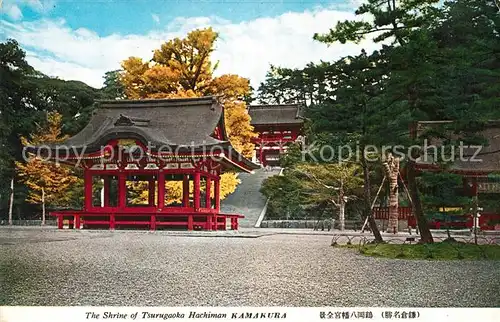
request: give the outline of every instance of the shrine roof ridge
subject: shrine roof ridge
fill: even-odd
[[[118,141],[122,139],[136,140],[156,151],[166,148],[175,150],[179,152],[187,150],[198,152],[210,148],[219,148],[225,151],[229,151],[228,158],[234,160],[241,160],[244,168],[249,169],[258,168],[255,164],[243,157],[233,149],[226,132],[224,118],[224,109],[215,96],[194,98],[154,99],[128,100],[105,100],[97,101],[90,120],[82,130],[59,144],[44,144],[43,148],[48,148],[52,154],[56,155],[61,152],[65,155],[70,152],[76,155],[90,155],[99,151],[110,142]],[[26,147],[29,153],[37,153],[43,145]]]
[[[472,145],[464,147],[464,155],[467,157],[471,157],[475,156],[483,161],[479,162],[457,160],[452,164],[451,169],[456,171],[469,172],[467,171],[491,172],[500,171],[500,120],[489,120],[484,122],[483,128],[476,132],[470,134],[481,137],[485,140],[486,145]],[[419,135],[423,132],[425,128],[443,125],[451,124],[455,121],[446,120],[444,121],[421,121],[417,122],[417,135]],[[442,144],[441,139],[435,139],[431,137],[428,142],[432,145],[441,146]],[[425,166],[433,163],[433,161],[427,162],[422,162],[417,160],[417,164]],[[451,137],[460,138],[460,136],[455,134],[451,134]],[[463,134],[468,134],[465,130]]]
[[[264,104],[260,105],[248,105],[248,112],[251,118],[251,124],[254,125],[277,124],[301,124],[305,122],[301,114],[302,112],[301,104]]]
[[[127,99],[105,100],[96,100],[97,105],[102,108],[144,107],[159,107],[163,108],[168,107],[175,107],[184,106],[220,104],[215,96],[203,96],[205,97],[183,98],[172,98],[150,99]]]

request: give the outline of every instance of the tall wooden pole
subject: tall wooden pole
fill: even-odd
[[[199,172],[195,172],[194,177],[194,207],[195,211],[199,211],[200,205],[200,174]]]
[[[148,205],[150,206],[154,206],[155,204],[155,193],[156,189],[155,188],[156,182],[154,179],[150,179],[148,185]]]
[[[119,208],[123,208],[122,209],[126,207],[126,189],[127,191],[126,182],[126,177],[125,173],[121,172],[118,175],[118,204]]]
[[[42,188],[42,198],[41,196],[42,202],[42,222],[41,224],[42,226],[45,225],[46,210],[45,209],[45,191],[43,187]]]
[[[212,208],[211,203],[211,181],[212,181],[208,176],[206,179],[205,204],[205,208],[210,209]]]
[[[9,208],[9,212],[8,217],[9,225],[13,225],[12,214],[13,209],[14,191],[14,179],[11,180],[10,191],[11,189],[10,195]]]
[[[189,207],[189,201],[190,193],[189,189],[190,187],[189,180],[189,175],[184,175],[183,178],[183,207]]]
[[[88,211],[92,206],[93,199],[92,192],[92,176],[89,170],[85,169],[84,172],[84,198],[85,210]]]
[[[214,184],[214,194],[215,204],[215,208],[218,213],[220,212],[220,178],[219,176],[215,179]]]
[[[165,201],[165,175],[163,171],[161,170],[160,169],[158,176],[157,181],[158,179],[158,193],[157,208],[161,210],[162,209],[163,209]]]
[[[383,242],[383,239],[376,222],[372,213],[371,200],[371,188],[370,171],[368,162],[365,155],[362,156],[361,161],[363,169],[364,187],[364,209],[366,218],[370,228],[374,236],[375,242],[379,243]],[[364,145],[359,149],[364,152],[365,147]]]

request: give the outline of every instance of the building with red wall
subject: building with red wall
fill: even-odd
[[[161,227],[211,230],[226,229],[226,221],[230,220],[232,229],[238,229],[238,219],[244,215],[231,213],[222,213],[220,207],[220,177],[225,172],[252,172],[260,167],[244,157],[233,148],[226,133],[223,106],[213,97],[196,98],[100,101],[90,121],[83,130],[60,144],[27,147],[28,152],[40,155],[49,160],[81,168],[84,175],[84,203],[82,209],[51,212],[58,220],[58,227],[63,229],[63,222],[67,220],[74,229],[87,228],[145,228],[155,230]],[[139,183],[146,185],[147,199],[144,203],[138,204],[132,200],[130,184]],[[176,196],[169,189],[169,182],[180,187],[180,196]],[[103,192],[103,202],[94,197],[101,188]]]
[[[296,141],[303,135],[304,125],[304,120],[301,116],[301,107],[297,104],[289,104],[285,105],[249,105],[248,112],[251,117],[251,124],[258,135],[254,140],[255,147],[254,162],[266,166],[275,166],[279,165],[280,154],[287,150],[288,145]]]

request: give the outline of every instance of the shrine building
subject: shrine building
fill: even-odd
[[[485,124],[483,129],[477,133],[472,134],[484,141],[484,144],[473,144],[469,145],[465,142],[461,153],[459,150],[460,147],[456,147],[455,152],[457,156],[447,171],[462,176],[462,187],[457,187],[461,195],[471,197],[476,197],[478,200],[478,205],[481,209],[477,225],[481,230],[494,230],[500,227],[500,208],[495,200],[499,200],[500,194],[500,121],[490,121]],[[417,159],[416,166],[418,172],[431,171],[443,171],[432,158],[432,152],[430,157]],[[419,136],[427,130],[433,128],[437,129],[442,128],[451,123],[450,121],[421,121],[417,123],[416,131]],[[473,227],[473,215],[469,214],[463,226],[469,228]],[[436,146],[440,149],[441,144],[441,140],[429,138],[428,144]],[[431,222],[431,227],[436,226],[435,223]],[[456,205],[457,209],[464,205]]]
[[[255,149],[253,161],[264,166],[275,166],[279,165],[280,154],[286,151],[289,144],[301,138],[303,134],[304,119],[301,116],[301,107],[297,104],[290,104],[286,105],[249,105],[248,112],[251,118],[251,124],[258,135],[258,137],[254,139]]]
[[[424,144],[421,148],[429,153],[416,160],[416,173],[447,171],[461,176],[462,184],[454,188],[458,195],[477,198],[479,210],[479,216],[476,223],[474,223],[474,216],[467,205],[457,204],[439,208],[439,212],[448,217],[448,221],[436,219],[429,219],[430,228],[437,229],[449,226],[453,228],[471,228],[475,226],[482,230],[500,230],[500,209],[498,201],[500,197],[500,121],[491,121],[486,123],[483,129],[474,135],[485,141],[483,145],[464,145],[461,153],[459,150],[460,146],[455,147],[455,159],[444,170],[434,158],[434,153],[441,153],[442,141],[431,136],[427,138],[427,149]],[[410,130],[413,138],[423,138],[425,133],[433,129],[439,132],[444,130],[446,125],[450,125],[452,121],[420,121]],[[408,226],[416,228],[416,220],[412,213],[411,207],[405,206],[398,207],[399,215],[399,220],[407,220]],[[373,212],[375,219],[387,220],[389,215],[389,207],[375,207]],[[446,214],[461,209],[465,209],[466,215]],[[403,178],[405,170],[403,167]]]
[[[240,214],[228,214],[220,212],[220,177],[224,172],[251,172],[260,167],[243,156],[234,149],[229,141],[224,124],[224,109],[213,96],[200,98],[174,99],[122,100],[100,101],[89,122],[81,132],[57,145],[27,147],[27,151],[52,161],[68,164],[82,169],[84,180],[84,204],[82,210],[68,210],[51,212],[58,220],[58,228],[63,228],[63,221],[76,229],[85,228],[148,228],[152,230],[177,227],[185,229],[224,230],[229,222],[231,229],[238,229],[238,219],[244,217]]]

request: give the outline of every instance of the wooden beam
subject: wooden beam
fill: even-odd
[[[210,215],[206,217],[206,222],[205,229],[211,231],[212,229],[212,215],[211,217]]]
[[[126,207],[126,189],[127,191],[126,182],[126,174],[122,172],[121,171],[118,175],[118,192],[119,198],[118,207],[122,209]]]
[[[190,195],[189,188],[189,175],[183,175],[183,207],[189,207],[189,199]]]
[[[200,207],[200,174],[199,172],[195,172],[194,177],[194,207],[195,211],[199,211]]]
[[[155,229],[156,231],[156,215],[152,214],[154,215],[151,215],[150,224],[150,230],[154,231]]]
[[[159,210],[163,209],[165,201],[165,176],[164,172],[160,170],[158,176],[158,194],[157,207]]]
[[[111,212],[109,222],[109,226],[110,230],[114,230],[115,228],[115,215],[116,214],[112,213]]]
[[[205,208],[210,209],[211,209],[211,181],[212,181],[208,176],[206,179],[205,196]]]
[[[93,196],[92,195],[92,175],[86,168],[84,171],[84,209],[89,211],[92,207]]]
[[[155,188],[156,182],[154,179],[150,179],[148,185],[148,205],[150,206],[154,206],[155,204],[155,194],[156,190]]]
[[[214,189],[215,209],[218,212],[220,212],[220,177],[217,177],[214,182]]]
[[[61,215],[57,215],[57,219],[58,229],[63,229],[63,225],[64,217],[61,213]]]
[[[74,216],[75,226],[74,228],[76,229],[80,229],[80,215],[77,214]]]

